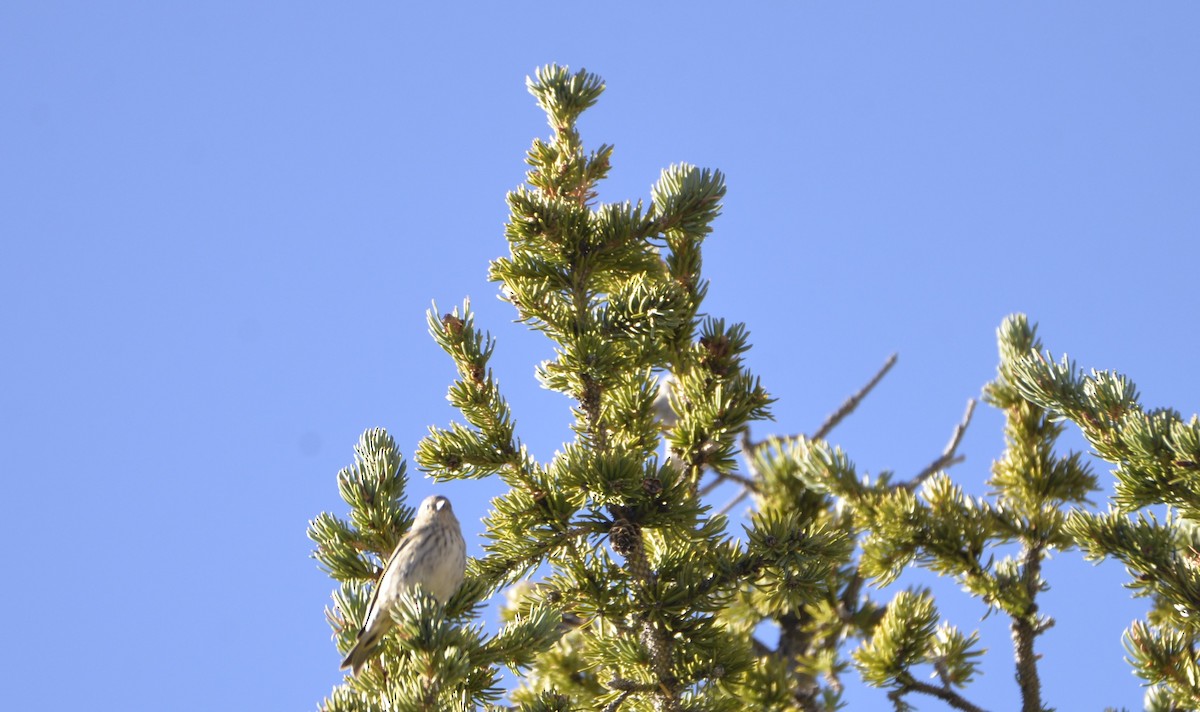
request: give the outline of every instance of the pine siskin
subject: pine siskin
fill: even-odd
[[[425,499],[419,507],[412,527],[402,538],[387,563],[372,596],[365,621],[354,646],[341,664],[342,669],[350,667],[356,676],[393,625],[391,610],[400,595],[418,585],[444,605],[457,590],[463,581],[465,570],[465,544],[459,523],[446,497],[434,495]]]

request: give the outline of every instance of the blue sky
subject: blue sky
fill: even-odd
[[[725,171],[729,198],[705,251],[710,314],[747,323],[755,344],[748,363],[779,400],[769,432],[810,432],[895,351],[901,360],[875,393],[832,436],[866,472],[916,473],[942,450],[965,405],[996,372],[995,327],[1010,312],[1026,311],[1053,352],[1132,375],[1148,405],[1200,410],[1195,272],[1200,260],[1200,6],[1189,3],[795,3],[743,9],[704,3],[425,6],[373,3],[11,3],[0,6],[0,324],[4,337],[2,422],[5,577],[7,704],[41,709],[310,710],[341,677],[323,612],[333,585],[308,557],[307,520],[324,510],[343,511],[333,480],[364,428],[386,426],[409,456],[427,427],[455,417],[443,397],[454,369],[425,333],[425,309],[472,298],[480,323],[499,339],[494,367],[513,406],[521,437],[543,461],[568,437],[568,401],[537,388],[532,366],[552,353],[543,337],[521,330],[486,278],[487,261],[504,254],[505,193],[523,181],[523,150],[548,130],[523,78],[550,61],[601,73],[610,89],[580,125],[588,144],[615,143],[614,168],[601,199],[646,198],[662,167],[682,161]],[[1060,709],[1141,708],[1142,690],[1122,660],[1121,632],[1143,609],[1127,598],[1120,566],[1091,567],[1072,553],[1050,561],[1043,609],[1059,621],[1039,642],[1047,703]],[[969,698],[993,710],[1016,707],[1007,627],[947,582],[934,583],[942,612],[993,650]],[[952,475],[977,495],[1003,445],[1000,415],[981,406]],[[499,483],[437,485],[415,477],[411,498],[439,490],[453,498],[476,555],[480,518]],[[881,709],[883,695],[851,685],[851,709]]]

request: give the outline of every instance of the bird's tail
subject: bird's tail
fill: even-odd
[[[379,638],[378,634],[360,635],[357,642],[347,654],[340,666],[341,669],[351,668],[352,674],[356,676],[374,652]]]

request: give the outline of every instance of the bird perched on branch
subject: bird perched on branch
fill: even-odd
[[[401,594],[419,586],[444,605],[462,584],[465,571],[465,544],[460,525],[446,496],[434,495],[426,498],[418,508],[412,527],[400,540],[388,561],[373,593],[365,620],[355,644],[341,664],[341,669],[350,668],[356,676],[378,646],[382,638],[394,625],[391,610]]]

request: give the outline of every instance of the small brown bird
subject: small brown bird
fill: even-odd
[[[382,638],[394,625],[390,611],[402,593],[418,585],[444,605],[461,585],[465,571],[465,544],[460,525],[446,496],[434,495],[426,498],[419,507],[412,527],[402,538],[388,561],[372,595],[365,621],[355,644],[341,664],[342,670],[349,667],[356,676],[378,646]]]

